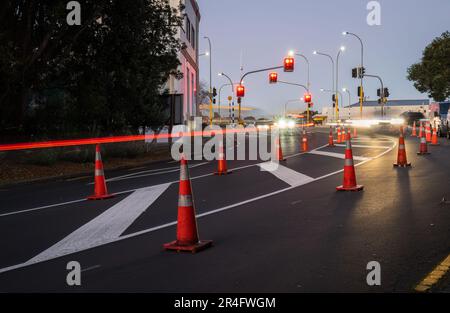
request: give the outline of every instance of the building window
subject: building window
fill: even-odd
[[[191,39],[191,23],[188,17],[186,17],[186,27],[185,25],[186,31],[186,37],[189,42]]]
[[[195,50],[196,40],[196,35],[194,27],[190,28],[192,29],[191,36],[191,44],[193,49]]]

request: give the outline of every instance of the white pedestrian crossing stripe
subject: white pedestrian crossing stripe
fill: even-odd
[[[300,186],[308,183],[314,180],[314,178],[308,176],[276,163],[270,162],[266,162],[268,163],[263,163],[259,164],[262,170],[266,171],[272,174],[292,187]]]
[[[160,196],[171,184],[162,184],[138,190],[134,192],[129,196],[75,231],[48,249],[31,259],[26,263],[35,263],[95,247],[117,239],[149,206],[157,200]]]

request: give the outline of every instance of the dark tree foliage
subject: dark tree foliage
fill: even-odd
[[[425,48],[421,62],[412,65],[408,70],[408,79],[414,81],[414,85],[417,90],[421,92],[428,93],[430,97],[437,101],[444,101],[450,97],[450,32],[446,31],[439,37],[435,38],[432,43]]]
[[[136,133],[140,127],[158,127],[167,120],[160,95],[170,74],[181,76],[177,71],[179,63],[177,56],[181,46],[176,34],[184,19],[180,12],[183,8],[175,9],[170,6],[168,0],[89,0],[81,1],[81,26],[70,26],[66,23],[67,11],[67,1],[19,0],[7,0],[0,2],[0,132],[4,134],[16,134],[38,137],[59,137],[80,134],[94,135],[131,132]]]

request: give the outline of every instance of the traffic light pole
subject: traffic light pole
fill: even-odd
[[[381,90],[380,95],[382,100],[381,101],[381,117],[385,116],[384,115],[384,107],[386,100],[384,96],[384,85],[381,77],[376,75],[374,75],[364,74],[364,76],[375,78],[376,78],[380,81],[381,85]]]
[[[305,86],[301,84],[293,83],[282,81],[278,81],[278,83],[280,83],[290,85],[302,87],[307,93],[309,93],[309,89]],[[309,123],[310,110],[309,103],[307,103],[307,123]]]
[[[257,70],[248,72],[243,75],[240,80],[239,85],[242,85],[242,83],[245,77],[249,75],[258,73],[263,72],[279,69],[283,69],[285,67],[283,66],[276,66],[278,67],[274,67]],[[238,120],[240,124],[241,122],[241,98],[238,98],[238,106],[239,104],[238,111]]]

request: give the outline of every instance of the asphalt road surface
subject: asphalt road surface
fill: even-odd
[[[84,199],[93,191],[92,177],[25,184],[0,189],[0,292],[277,292],[409,292],[450,253],[450,203],[440,203],[443,196],[450,200],[450,143],[442,138],[440,147],[429,147],[431,155],[417,157],[418,139],[406,137],[406,146],[411,168],[392,168],[396,159],[398,139],[395,134],[363,133],[353,140],[357,179],[365,187],[363,192],[338,193],[334,188],[342,183],[344,146],[327,148],[328,129],[310,129],[308,133],[310,153],[300,152],[300,140],[297,134],[282,135],[283,153],[289,158],[274,172],[264,171],[260,161],[229,161],[228,166],[234,172],[227,176],[215,176],[216,162],[194,161],[189,163],[201,239],[213,239],[214,247],[195,254],[162,251],[162,245],[175,239],[178,195],[179,164],[175,162],[158,163],[144,168],[106,172],[109,190],[117,194],[115,198],[103,201],[88,201]],[[366,283],[367,263],[375,260],[381,264],[381,286],[370,286]],[[82,267],[81,286],[67,286],[67,263],[76,260]],[[448,286],[444,284],[433,291],[448,291]]]

